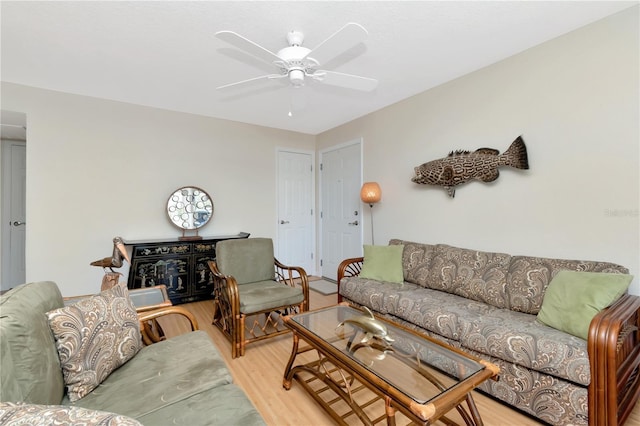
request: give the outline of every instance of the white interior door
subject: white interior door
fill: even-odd
[[[340,147],[323,152],[321,160],[321,190],[322,210],[321,214],[322,256],[322,276],[332,280],[337,280],[337,267],[344,258],[362,256],[362,221],[361,204],[359,195],[361,183],[361,144],[359,140]]]
[[[1,290],[7,290],[25,282],[25,260],[26,196],[26,143],[21,141],[2,141],[2,167],[3,171],[2,180],[2,236],[2,277]]]
[[[276,251],[278,260],[287,265],[303,267],[309,276],[315,273],[314,252],[314,229],[313,225],[314,215],[314,198],[313,157],[312,153],[287,151],[281,150],[278,154],[278,211],[277,246]]]

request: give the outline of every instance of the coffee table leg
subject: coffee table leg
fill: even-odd
[[[295,359],[298,353],[299,339],[297,333],[293,330],[293,343],[292,352],[289,360],[285,369],[283,382],[283,386],[286,390],[290,390],[292,382],[292,367]]]
[[[395,418],[396,410],[392,405],[392,403],[391,398],[387,397],[383,398],[385,399],[385,409],[387,421],[387,425],[390,426],[395,426],[396,424]]]
[[[476,426],[483,426],[483,422],[479,412],[476,406],[473,398],[471,394],[468,394],[466,398],[470,413],[473,418],[474,424]]]

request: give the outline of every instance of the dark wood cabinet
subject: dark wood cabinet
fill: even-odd
[[[215,247],[217,242],[223,240],[249,237],[249,233],[242,232],[236,235],[205,237],[199,240],[160,239],[154,240],[124,241],[132,249],[131,266],[128,279],[128,288],[133,289],[151,287],[158,285],[166,285],[168,296],[173,304],[178,304],[213,298],[213,282],[210,270],[207,264],[208,260],[215,260]]]

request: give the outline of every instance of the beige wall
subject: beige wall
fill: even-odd
[[[640,275],[639,156],[638,11],[637,7],[317,136],[313,136],[2,83],[2,108],[26,113],[28,122],[27,147],[27,280],[55,280],[66,296],[96,292],[103,273],[88,262],[111,254],[110,239],[118,234],[131,239],[180,235],[163,213],[168,194],[182,185],[199,185],[211,193],[215,203],[214,219],[201,232],[210,235],[248,231],[253,235],[275,237],[276,208],[275,148],[286,147],[318,151],[362,136],[364,143],[364,179],[381,182],[383,201],[374,207],[377,242],[398,238],[519,254],[614,261],[628,267],[635,276]],[[413,166],[445,156],[450,150],[490,147],[504,151],[518,134],[526,140],[531,167],[528,172],[502,168],[500,178],[492,183],[471,182],[460,187],[452,200],[442,188],[412,184]],[[640,285],[636,277],[630,291],[640,295]],[[364,229],[369,229],[369,216],[366,208]]]
[[[376,242],[396,238],[518,254],[613,261],[627,266],[636,277],[630,291],[640,295],[639,204],[639,75],[638,6],[619,14],[529,50],[523,53],[317,136],[317,150],[362,136],[364,141],[364,180],[378,180],[383,192],[382,202],[374,207]],[[459,186],[454,199],[449,198],[441,187],[418,185],[411,182],[414,167],[424,162],[444,157],[452,150],[491,147],[503,152],[518,135],[522,135],[527,145],[531,168],[527,171],[502,168],[498,180],[489,184],[476,181]]]
[[[276,147],[314,150],[313,136],[226,121],[3,83],[2,88],[2,107],[26,113],[28,122],[27,147],[27,281],[50,280],[57,282],[65,296],[98,292],[102,269],[89,266],[90,261],[111,255],[111,239],[118,234],[128,239],[178,237],[181,231],[170,223],[165,212],[167,198],[178,187],[189,185],[199,186],[209,192],[214,201],[214,217],[200,232],[204,235],[226,235],[244,231],[256,236],[276,237]]]

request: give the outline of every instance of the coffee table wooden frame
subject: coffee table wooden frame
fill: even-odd
[[[418,403],[388,382],[346,355],[328,341],[321,338],[299,323],[293,320],[293,316],[286,316],[283,321],[293,332],[293,345],[292,352],[284,373],[283,386],[286,390],[290,389],[294,378],[326,410],[338,424],[346,425],[344,418],[333,410],[299,373],[303,372],[308,373],[321,381],[349,406],[355,415],[366,425],[375,424],[353,399],[348,385],[354,378],[384,400],[386,421],[388,425],[395,425],[396,410],[400,411],[416,424],[429,425],[439,419],[448,424],[457,424],[444,415],[455,408],[459,412],[468,426],[481,426],[483,423],[470,392],[480,384],[490,378],[497,379],[499,368],[495,365],[402,326],[380,318],[388,327],[397,328],[481,364],[485,367],[446,391],[438,379],[426,372],[419,372],[443,391],[425,404]],[[294,365],[297,355],[313,350],[318,351],[318,360],[305,364]],[[336,367],[343,380],[336,382],[327,371],[326,362]],[[309,344],[302,348],[299,344],[300,338]],[[468,412],[463,406],[463,402],[467,403]],[[335,307],[323,309],[335,309]]]

